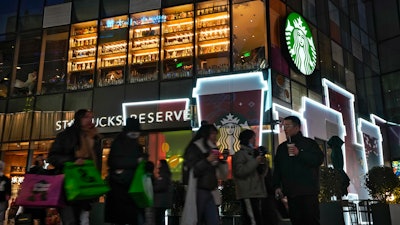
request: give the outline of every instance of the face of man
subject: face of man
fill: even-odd
[[[92,121],[93,117],[93,113],[89,111],[87,112],[86,112],[85,116],[81,118],[81,126],[84,128],[93,128],[94,126],[94,125]]]
[[[300,129],[299,125],[294,124],[293,121],[289,120],[284,120],[282,124],[282,126],[284,130],[287,137],[291,137],[297,134],[300,130]]]

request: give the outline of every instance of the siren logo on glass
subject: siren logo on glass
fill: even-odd
[[[302,16],[296,13],[290,13],[286,20],[285,31],[285,36],[286,42],[290,56],[295,65],[299,71],[305,75],[309,75],[312,74],[316,66],[316,58],[317,58],[315,45],[314,44],[312,34],[308,25]]]

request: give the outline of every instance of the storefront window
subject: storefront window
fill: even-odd
[[[24,30],[28,30],[40,28],[42,27],[42,21],[44,5],[44,0],[34,0],[36,1],[28,0],[20,0],[19,21],[19,30],[24,31]]]
[[[221,1],[209,1],[198,4],[197,10],[196,27],[197,58],[196,56],[197,66],[197,72],[200,76],[226,72],[229,71],[230,28],[229,21],[229,3],[225,0]]]
[[[73,2],[72,19],[72,23],[74,23],[91,20],[96,19],[98,18],[99,14],[99,0],[74,0]]]
[[[66,87],[66,76],[67,72],[66,63],[68,48],[68,27],[62,27],[60,28],[51,28],[44,31],[43,38],[45,42],[45,56],[43,73],[42,82],[38,84],[41,85],[41,94],[53,93],[57,93],[65,91]]]
[[[234,71],[242,71],[255,70],[266,67],[266,42],[267,41],[266,34],[266,19],[264,2],[260,1],[248,1],[244,3],[242,1],[234,0],[232,16],[233,42],[233,55]]]
[[[26,96],[35,94],[37,89],[37,84],[39,68],[39,64],[42,40],[41,42],[41,30],[32,32],[21,34],[21,37],[19,47],[19,53],[17,69],[16,75],[16,79],[14,83],[14,89],[13,96]]]
[[[282,53],[283,52],[282,47],[285,43],[281,43],[281,32],[285,32],[282,30],[283,24],[283,19],[286,15],[286,8],[283,2],[276,0],[270,0],[270,11],[271,45],[271,67],[275,70],[282,74],[282,75],[289,76],[289,67],[287,61],[284,57]]]
[[[183,5],[164,9],[163,16],[165,15],[165,20],[162,24],[163,28],[163,34],[162,39],[163,41],[161,50],[162,54],[163,73],[162,74],[163,79],[172,79],[190,77],[193,75],[194,38],[193,28],[194,24],[194,19],[193,4],[188,5]]]
[[[8,36],[0,36],[0,98],[6,98],[8,95],[9,91],[12,72],[12,66],[15,52],[15,37],[16,36],[12,35],[11,36],[7,35]]]
[[[74,24],[71,27],[71,31],[69,45],[68,57],[68,61],[67,88],[69,90],[74,90],[92,88],[94,83],[94,75],[95,61],[97,41],[97,21],[89,21],[84,23]]]
[[[18,1],[0,1],[0,34],[14,32],[16,31],[17,13]]]
[[[129,1],[125,0],[102,0],[102,4],[103,10],[101,10],[101,16],[102,18],[107,17],[118,15],[126,14],[128,13],[129,5]]]
[[[129,34],[129,53],[128,58],[130,73],[128,80],[129,83],[133,83],[140,82],[158,80],[159,64],[160,30],[160,25],[163,20],[165,20],[164,16],[161,17],[158,10],[148,11],[148,12],[133,14],[131,17],[131,28]]]
[[[97,84],[99,87],[122,84],[124,83],[124,76],[126,69],[127,38],[128,36],[128,16],[120,16],[118,17],[109,18],[101,20],[99,37],[99,41],[97,65]]]

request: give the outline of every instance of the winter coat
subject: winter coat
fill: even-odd
[[[267,197],[267,194],[264,180],[267,170],[266,164],[259,164],[256,160],[255,153],[254,149],[247,146],[241,145],[241,149],[233,155],[232,162],[232,171],[234,179],[236,191],[236,195],[237,199],[259,198],[263,198]],[[261,166],[261,170],[259,169]]]
[[[217,188],[218,184],[217,175],[217,170],[219,170],[219,174],[224,172],[221,171],[225,171],[225,167],[227,167],[226,161],[221,161],[215,164],[213,164],[206,159],[210,153],[210,149],[207,148],[204,143],[204,139],[199,139],[191,144],[185,153],[185,160],[184,165],[189,167],[188,170],[193,169],[193,173],[195,178],[197,178],[197,188],[200,189],[210,190],[211,191]],[[225,174],[223,174],[220,179],[224,179],[223,178]]]
[[[154,180],[153,184],[154,198],[154,202],[153,206],[156,208],[171,208],[173,203],[172,195],[173,195],[171,176],[166,174],[162,175],[162,174]]]
[[[138,159],[143,156],[143,148],[137,141],[137,139],[131,139],[127,137],[125,132],[121,132],[112,143],[107,163],[109,168],[108,179],[111,190],[107,193],[105,203],[105,221],[110,223],[127,224],[137,224],[138,212],[143,210],[137,207],[134,201],[128,193],[128,190],[133,178],[138,163]]]
[[[279,145],[277,149],[274,161],[274,165],[273,184],[274,188],[281,188],[284,194],[289,197],[293,197],[305,195],[318,195],[319,191],[319,175],[320,165],[323,163],[324,155],[316,142],[312,139],[303,136],[301,132],[292,137],[291,140],[299,150],[299,154],[296,156],[289,156],[288,153],[287,142],[284,142]]]
[[[62,173],[62,170],[65,162],[72,162],[76,161],[75,151],[79,149],[79,139],[80,141],[79,132],[79,128],[71,126],[67,128],[63,131],[57,134],[56,138],[52,145],[48,155],[48,162],[55,167],[55,169],[58,173]],[[96,164],[99,170],[101,169],[102,155],[101,145],[100,140],[96,136],[94,144],[94,151],[96,155],[95,161],[97,162]]]

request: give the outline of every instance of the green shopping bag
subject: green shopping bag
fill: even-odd
[[[73,162],[66,162],[64,165],[64,187],[66,195],[68,201],[90,199],[98,197],[104,194],[110,190],[108,186],[102,178],[99,172],[96,168],[92,160],[85,160],[84,165],[77,165]]]
[[[131,184],[128,192],[134,200],[137,205],[138,206],[142,208],[149,207],[153,205],[153,190],[152,181],[150,176],[145,170],[145,161],[141,161],[138,166],[135,172],[135,174]]]

